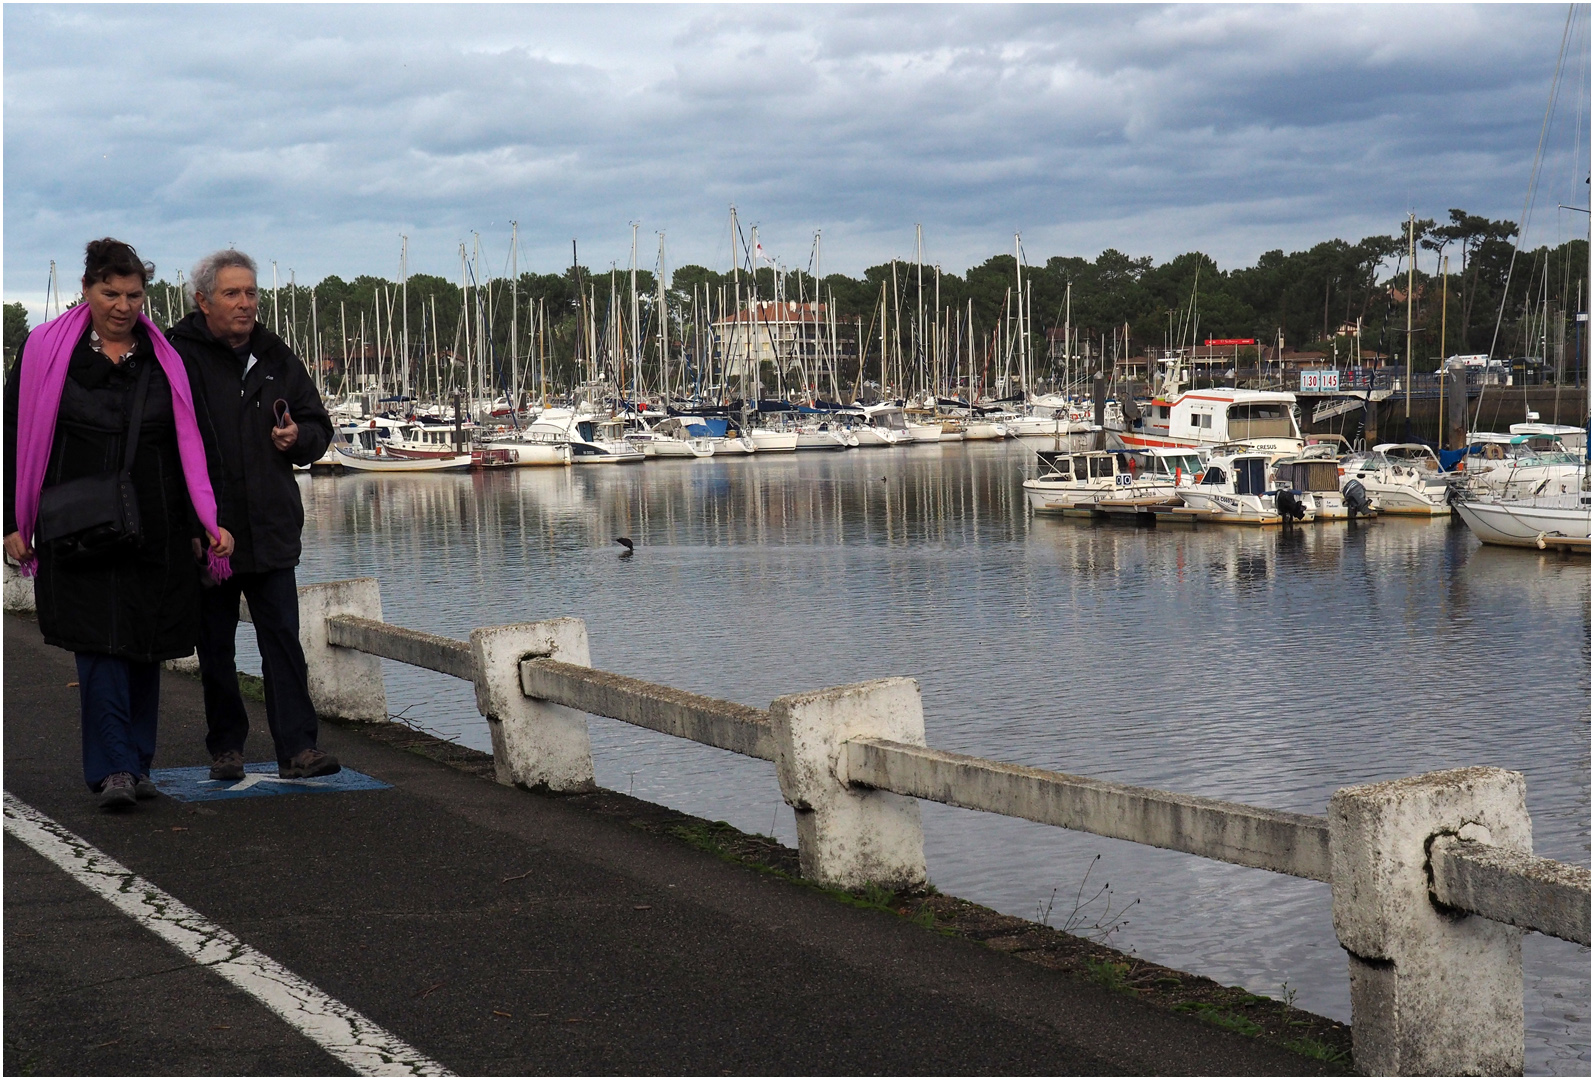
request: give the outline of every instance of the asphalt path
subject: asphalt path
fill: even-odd
[[[185,804],[163,797],[118,815],[100,813],[81,782],[76,675],[71,655],[44,645],[33,621],[7,613],[4,623],[4,788],[310,983],[458,1074],[1298,1074],[1322,1071],[1318,1063],[882,913],[843,906],[814,890],[750,870],[557,798],[517,791],[327,725],[320,745],[392,788]],[[179,953],[8,834],[4,850],[5,1074],[341,1074],[345,1066],[250,996]],[[198,681],[165,672],[158,768],[207,764]],[[262,707],[251,704],[250,761],[271,758]]]

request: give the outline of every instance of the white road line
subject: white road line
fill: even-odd
[[[4,829],[201,966],[206,966],[252,996],[360,1076],[451,1076],[451,1072],[345,1005],[332,998],[98,850],[50,818],[5,791],[4,796]]]

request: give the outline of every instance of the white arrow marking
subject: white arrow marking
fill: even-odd
[[[261,783],[284,784],[294,784],[312,787],[326,787],[331,785],[322,781],[307,779],[274,777],[267,774],[246,774],[244,779],[226,790],[231,791],[242,791]],[[227,783],[224,781],[205,779],[200,783]]]

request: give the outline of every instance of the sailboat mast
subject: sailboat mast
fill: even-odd
[[[1406,372],[1404,402],[1406,437],[1410,436],[1412,361],[1413,321],[1414,261],[1414,214],[1408,214],[1408,278],[1406,324]]]

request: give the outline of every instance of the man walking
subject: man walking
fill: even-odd
[[[261,652],[266,710],[281,778],[306,778],[339,772],[338,760],[317,749],[318,720],[308,692],[306,664],[300,643],[295,571],[300,555],[304,512],[292,465],[306,465],[322,457],[332,440],[332,424],[302,362],[281,339],[257,322],[259,300],[255,262],[242,252],[223,249],[198,261],[187,287],[198,308],[167,332],[188,371],[221,525],[235,536],[231,578],[203,590],[198,654],[208,726],[207,747],[213,759],[212,780],[242,779],[248,722],[236,675],[235,644],[240,595],[247,599]]]

